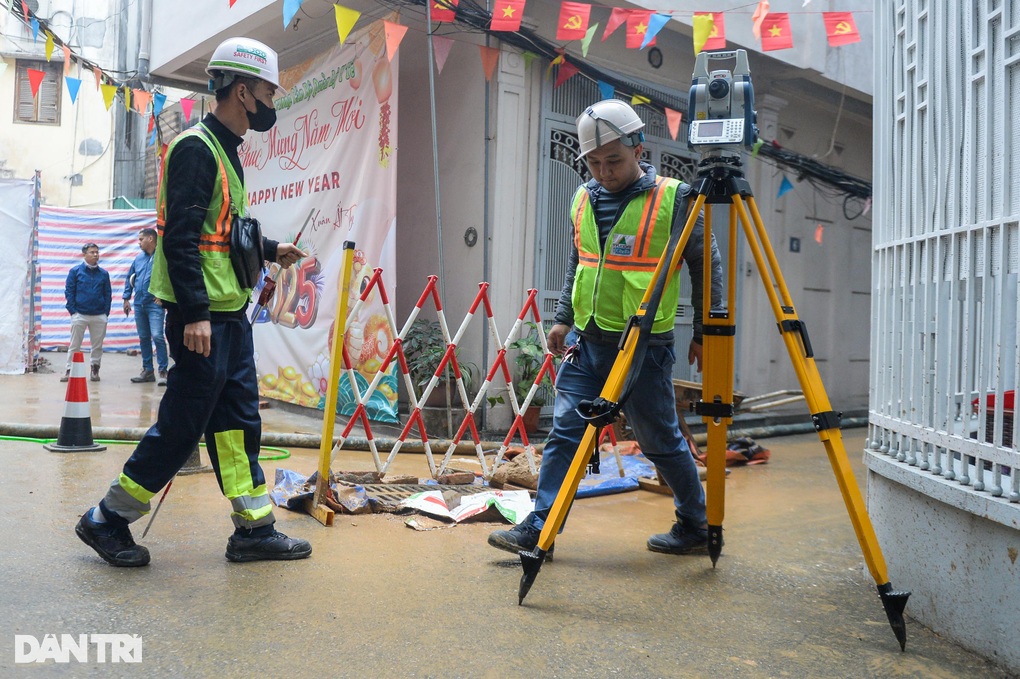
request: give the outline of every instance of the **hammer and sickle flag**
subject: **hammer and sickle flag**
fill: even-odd
[[[431,10],[431,17],[433,22],[452,22],[455,20],[456,10],[459,0],[430,0],[432,3]]]
[[[591,8],[591,4],[565,1],[561,5],[556,40],[561,41],[579,40],[584,38],[588,28]]]
[[[822,12],[829,45],[835,47],[860,42],[861,38],[851,12]]]

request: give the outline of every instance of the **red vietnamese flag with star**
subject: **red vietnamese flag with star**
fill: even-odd
[[[762,50],[767,51],[786,49],[793,47],[792,33],[790,28],[789,15],[785,13],[769,13],[765,18],[762,24],[761,38]]]
[[[652,11],[638,10],[631,10],[627,17],[626,32],[626,40],[625,47],[628,49],[640,49],[648,29]],[[653,38],[646,46],[654,46],[657,38]]]
[[[707,40],[701,49],[705,50],[724,50],[726,46],[724,12],[694,12],[694,16],[707,15],[711,17],[713,21],[713,28]]]
[[[523,15],[525,0],[497,0],[494,7],[490,26],[490,30],[495,31],[509,31],[514,32],[519,30]]]
[[[564,1],[561,5],[556,40],[565,41],[583,39],[588,29],[591,5],[586,3]]]
[[[822,12],[829,45],[835,47],[860,42],[861,38],[851,12]]]
[[[459,0],[432,0],[431,15],[432,21],[441,22],[453,22],[455,19],[456,10]]]

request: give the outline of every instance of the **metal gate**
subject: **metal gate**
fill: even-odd
[[[543,318],[551,320],[563,284],[572,234],[569,216],[570,201],[576,187],[591,178],[586,165],[579,157],[579,146],[574,122],[587,106],[601,98],[596,83],[576,76],[555,90],[548,81],[544,82],[542,97],[542,156],[539,169],[539,195],[536,242],[535,277]],[[643,159],[654,165],[660,174],[691,182],[695,176],[697,158],[685,146],[669,137],[665,115],[644,106],[637,106],[637,112],[646,125]],[[686,362],[687,350],[692,334],[693,308],[690,304],[691,288],[689,276],[683,274],[680,278],[680,303],[676,312],[675,329],[677,356],[673,378],[700,382],[700,376]],[[686,96],[677,95],[669,103],[677,110],[686,111]],[[716,235],[720,248],[725,248],[726,234],[718,228]],[[684,127],[677,139],[685,139]]]

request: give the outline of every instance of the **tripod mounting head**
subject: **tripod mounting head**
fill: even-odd
[[[740,49],[734,51],[716,52],[700,52],[697,56],[689,96],[689,132],[688,145],[691,150],[704,154],[720,155],[724,151],[739,153],[740,149],[752,150],[757,137],[756,115],[753,92],[746,50]],[[727,70],[708,71],[708,61],[735,59],[733,72]]]

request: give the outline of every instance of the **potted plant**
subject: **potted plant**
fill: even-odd
[[[403,342],[403,350],[412,382],[418,390],[418,395],[427,387],[448,348],[439,322],[419,318],[414,321]],[[441,378],[426,404],[431,407],[447,407],[445,381]],[[476,367],[473,363],[461,361],[457,358],[465,388],[470,392]],[[453,405],[459,404],[459,394],[455,384],[451,382],[451,400]],[[453,374],[451,369],[448,374],[453,380]]]
[[[513,386],[518,405],[522,405],[533,385],[545,360],[545,354],[539,333],[539,328],[533,321],[525,324],[526,330],[520,337],[509,344],[508,349],[516,352],[513,357],[515,368],[513,376]],[[545,405],[547,397],[552,394],[552,383],[548,373],[542,376],[539,389],[535,394],[528,407],[522,414],[526,432],[531,434],[536,431],[541,408]],[[490,405],[505,402],[502,395],[488,398]],[[557,356],[554,359],[554,369],[561,358]]]

